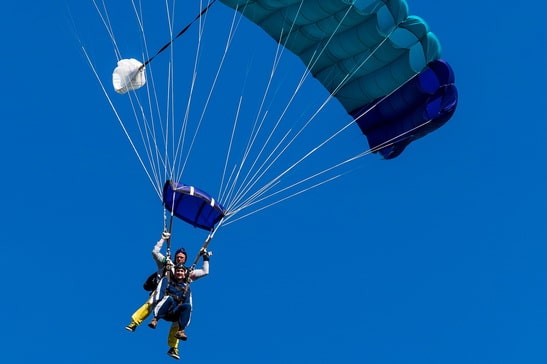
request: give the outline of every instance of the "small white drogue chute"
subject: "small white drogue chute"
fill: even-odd
[[[116,67],[113,72],[112,79],[113,87],[117,93],[124,94],[129,91],[141,88],[146,82],[145,68],[142,63],[135,59],[131,58],[132,59],[122,59],[118,62]]]

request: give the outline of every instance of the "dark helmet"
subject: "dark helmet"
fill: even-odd
[[[187,268],[183,265],[185,264],[180,263],[178,264],[176,264],[174,269],[175,271],[177,270],[184,269],[186,273]]]
[[[179,254],[184,254],[187,258],[187,253],[185,249],[181,247],[182,248],[177,249],[174,255],[175,257]]]

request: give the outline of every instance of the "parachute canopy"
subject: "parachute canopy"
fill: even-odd
[[[211,231],[215,226],[225,215],[225,209],[218,203],[211,196],[197,188],[168,180],[165,182],[163,190],[163,203],[166,209],[173,213],[173,215],[194,226],[203,229]]]
[[[141,88],[146,82],[146,78],[145,69],[142,63],[135,59],[131,58],[132,59],[122,59],[117,63],[117,67],[113,70],[112,81],[115,91],[121,94],[125,94],[129,91]]]
[[[408,6],[405,0],[306,0],[254,0],[219,0],[223,3],[237,10],[268,33],[276,41],[298,56],[313,75],[342,105],[356,121],[367,138],[372,151],[379,151],[386,158],[392,158],[400,154],[410,142],[421,137],[443,125],[454,113],[457,102],[457,94],[452,71],[446,62],[434,62],[440,58],[441,48],[439,41],[420,17],[408,15]],[[374,108],[383,110],[370,113]],[[411,81],[419,74],[418,81]]]

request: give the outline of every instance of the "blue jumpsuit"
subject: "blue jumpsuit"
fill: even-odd
[[[172,279],[167,287],[165,292],[166,296],[162,300],[157,306],[156,311],[156,316],[158,319],[162,319],[173,322],[178,322],[180,330],[184,330],[189,323],[191,311],[191,303],[190,299],[191,295],[190,288],[185,292],[187,284],[183,281],[178,282]]]

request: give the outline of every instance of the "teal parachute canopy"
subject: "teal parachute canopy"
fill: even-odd
[[[412,117],[414,123],[403,122],[404,126],[399,125],[391,119],[387,127],[380,122],[377,130],[361,127],[370,123],[365,108],[371,109],[385,102],[390,95],[401,93],[400,88],[427,68],[429,64],[440,59],[441,53],[440,42],[421,18],[409,14],[408,6],[405,0],[255,0],[219,0],[225,4],[237,10],[268,33],[274,40],[298,56],[317,80],[325,87],[360,124],[361,129],[368,139],[371,148],[389,158],[399,155],[407,144],[438,128],[452,116],[457,104],[457,93],[452,79],[439,86],[441,90],[430,91],[419,100],[430,105],[420,108],[430,110],[433,103],[442,103],[443,107],[433,108],[439,111],[435,115],[427,114]],[[392,128],[403,134],[393,137],[391,129],[384,132],[381,128]],[[380,140],[377,135],[385,135],[391,139]],[[436,127],[426,125],[437,119]],[[419,110],[418,105],[413,105],[414,110]],[[436,95],[435,102],[430,95]],[[383,148],[390,149],[387,153]],[[368,131],[375,134],[370,136]]]

